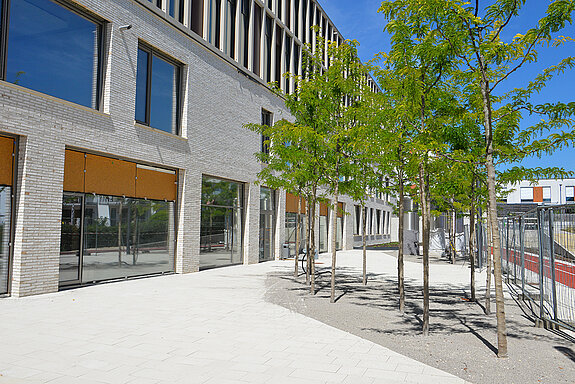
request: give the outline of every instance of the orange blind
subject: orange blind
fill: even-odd
[[[104,157],[90,154],[86,154],[85,193],[94,193],[106,195],[125,196],[135,196],[136,168],[136,164],[131,162]]]
[[[14,139],[0,136],[0,185],[5,185],[12,186],[13,182],[14,150]]]
[[[543,187],[533,187],[533,202],[543,202]]]
[[[344,207],[343,203],[342,202],[338,202],[337,218],[338,217],[343,217]]]
[[[141,198],[145,198],[159,200],[176,200],[177,191],[176,176],[177,176],[175,172],[161,170],[143,166],[138,166],[137,169],[136,192],[136,197]]]
[[[298,197],[290,193],[286,193],[286,212],[295,213],[299,212],[298,211]],[[306,201],[302,198],[300,198],[301,202],[300,211],[303,214],[307,213],[306,212]]]
[[[327,203],[320,203],[320,207],[319,212],[320,210],[320,216],[328,216],[328,207]]]
[[[85,192],[85,185],[84,187],[85,180],[85,153],[70,150],[66,150],[65,153],[64,181],[63,188],[65,191],[80,192]]]

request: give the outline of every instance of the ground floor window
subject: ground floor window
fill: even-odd
[[[11,226],[11,186],[0,185],[0,294],[8,294],[8,279],[9,273]]]
[[[275,191],[269,188],[261,187],[260,190],[260,209],[259,258],[260,262],[274,259],[274,240],[276,216],[275,199]]]
[[[320,253],[327,252],[328,250],[328,235],[329,231],[328,220],[328,216],[320,216],[319,219],[319,251]]]
[[[85,283],[174,271],[174,202],[87,194],[64,193],[62,211],[62,225],[60,260],[60,283]]]
[[[8,137],[0,136],[0,295],[8,294],[9,288],[9,281],[10,267],[12,228],[12,212],[14,167],[16,143],[14,138]]]
[[[177,171],[170,170],[73,150],[66,150],[64,173],[64,191],[62,203],[59,284],[69,285],[161,273],[173,272],[175,253],[175,203],[177,196]]]
[[[285,237],[286,241],[289,245],[290,251],[290,255],[294,257],[296,250],[296,221],[298,217],[297,213],[290,212],[286,212],[285,219]],[[305,249],[306,239],[306,230],[307,226],[305,214],[300,214],[299,217],[300,239],[300,245],[299,254]]]
[[[343,246],[343,221],[344,205],[342,202],[338,202],[337,206],[336,231],[336,250],[341,250]]]
[[[243,224],[243,184],[207,176],[204,176],[202,180],[201,230],[200,245],[200,269],[205,269],[242,263],[243,259],[242,252]]]

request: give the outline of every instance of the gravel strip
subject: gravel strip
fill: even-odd
[[[421,336],[422,301],[422,288],[417,281],[406,279],[406,312],[402,315],[397,309],[397,288],[393,274],[370,275],[368,286],[362,286],[360,274],[348,268],[341,268],[337,278],[337,303],[329,303],[329,274],[326,264],[319,266],[318,293],[311,297],[303,275],[296,280],[286,267],[286,274],[268,274],[266,300],[371,341],[426,364],[453,374],[465,380],[478,384],[507,383],[575,383],[575,339],[568,333],[551,331],[535,327],[533,322],[528,316],[529,310],[508,295],[506,306],[509,359],[496,358],[496,318],[494,313],[486,317],[481,306],[468,300],[467,293],[460,286],[434,285],[431,292],[430,337]],[[478,291],[478,297],[484,297],[484,292]],[[494,297],[491,310],[495,312]],[[446,263],[436,259],[435,263]]]

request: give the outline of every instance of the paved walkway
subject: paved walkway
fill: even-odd
[[[232,267],[185,275],[176,275],[101,285],[24,299],[0,299],[0,383],[112,383],[171,383],[269,383],[278,384],[347,383],[352,384],[375,383],[465,383],[461,379],[398,354],[383,347],[270,303],[264,301],[266,273],[273,271],[291,271],[292,264],[288,262],[271,262],[259,265]]]

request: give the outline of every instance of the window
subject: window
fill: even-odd
[[[291,69],[291,55],[292,41],[291,37],[287,36],[286,35],[285,44],[285,72],[292,72]],[[284,88],[285,92],[289,94],[291,92],[290,87],[291,78],[292,77],[289,76],[285,77],[285,86]]]
[[[203,36],[203,0],[192,0],[191,19],[191,29],[196,33],[201,36]]]
[[[273,123],[273,116],[271,112],[262,109],[261,124],[262,125],[266,126],[271,127]],[[261,135],[261,152],[267,154],[269,154],[270,150],[269,136],[265,135]]]
[[[565,194],[567,203],[568,202],[572,202],[575,201],[575,187],[573,186],[566,186]]]
[[[521,187],[520,190],[520,194],[521,202],[533,202],[533,188],[531,187]]]
[[[542,201],[545,202],[551,202],[551,187],[549,186],[545,186],[547,187],[542,187]]]
[[[273,260],[274,256],[274,239],[276,215],[275,200],[275,191],[265,187],[260,187],[260,224],[259,247],[259,261]]]
[[[355,205],[355,220],[354,233],[355,235],[359,235],[360,234],[361,222],[361,208],[359,205]]]
[[[243,214],[243,184],[235,182],[204,176],[202,182],[201,216],[200,233],[200,269],[212,268],[227,265],[240,264],[242,260]]]
[[[98,109],[100,104],[102,77],[101,65],[103,53],[102,43],[103,23],[95,18],[80,11],[49,0],[20,0],[2,3],[0,54],[0,79],[15,84],[91,108]]]
[[[253,52],[253,71],[256,75],[260,76],[260,65],[261,39],[262,17],[262,9],[258,4],[254,4],[253,32],[253,37],[254,41],[252,46]]]
[[[180,106],[180,66],[162,54],[147,46],[141,45],[138,50],[138,63],[136,93],[136,107],[135,118],[137,122],[174,134],[179,134]]]
[[[381,210],[377,209],[379,210],[376,210],[376,234],[381,234]]]

